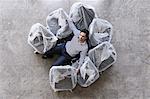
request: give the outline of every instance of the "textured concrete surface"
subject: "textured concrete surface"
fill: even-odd
[[[0,0],[0,99],[150,99],[150,34],[150,0]],[[68,13],[70,7],[73,3],[78,1],[89,4],[95,7],[96,10],[99,17],[105,19],[109,21],[113,24],[114,29],[114,33],[112,42],[118,54],[117,62],[110,68],[104,72],[100,79],[97,80],[94,84],[87,88],[82,88],[78,85],[72,92],[60,92],[54,93],[49,84],[48,75],[49,70],[51,62],[55,59],[42,60],[40,55],[33,54],[33,50],[27,43],[27,36],[30,28],[33,24],[38,22],[45,25],[46,16],[52,11],[61,7]]]

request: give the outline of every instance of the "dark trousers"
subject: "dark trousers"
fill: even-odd
[[[57,54],[61,56],[51,65],[53,66],[66,65],[70,65],[71,63],[72,58],[75,58],[73,57],[72,57],[66,52],[65,43],[62,43],[58,44],[53,48],[48,51],[43,55],[45,55],[50,56],[48,55]],[[76,57],[77,57],[77,56],[76,55]]]

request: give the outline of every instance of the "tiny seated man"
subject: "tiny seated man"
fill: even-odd
[[[80,58],[79,59],[79,67],[78,65],[79,69],[82,64],[87,53],[88,49],[89,32],[89,31],[85,29],[81,30],[81,31],[76,28],[72,20],[70,19],[66,20],[68,21],[69,26],[72,30],[74,35],[72,39],[70,40],[72,41],[68,41],[65,43],[61,43],[56,45],[55,47],[44,53],[43,58],[46,58],[51,55],[55,53],[60,55],[60,57],[51,65],[54,66],[64,65],[69,62],[71,63],[71,60],[76,57]]]

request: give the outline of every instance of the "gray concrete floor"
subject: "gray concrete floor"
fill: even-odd
[[[150,42],[150,0],[0,0],[0,99],[150,99]],[[117,62],[110,68],[103,73],[103,74],[94,84],[87,88],[82,88],[78,85],[72,92],[59,92],[55,93],[51,88],[49,84],[48,74],[50,67],[51,62],[55,59],[42,60],[40,55],[33,54],[33,50],[27,43],[27,36],[29,32],[30,28],[33,24],[38,22],[45,25],[46,16],[52,11],[61,7],[68,13],[70,7],[73,3],[78,1],[89,4],[95,7],[97,13],[100,18],[105,19],[112,23],[114,28],[114,33],[112,42],[118,54]]]

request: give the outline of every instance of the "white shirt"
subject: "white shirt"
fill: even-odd
[[[80,53],[79,64],[79,68],[81,66],[83,62],[88,50],[88,46],[86,42],[86,40],[84,43],[80,43],[79,40],[79,36],[81,31],[78,30],[73,23],[74,22],[68,21],[69,25],[69,27],[73,30],[74,36],[70,42],[69,40],[66,44],[66,50],[69,55],[73,57],[78,54]]]
[[[72,40],[67,42],[66,45],[66,50],[69,55],[73,57],[78,54],[80,53],[78,52],[81,52],[85,50],[87,50],[88,46],[87,46],[86,42],[82,43],[79,42],[79,40],[78,36],[75,35],[72,39]]]

